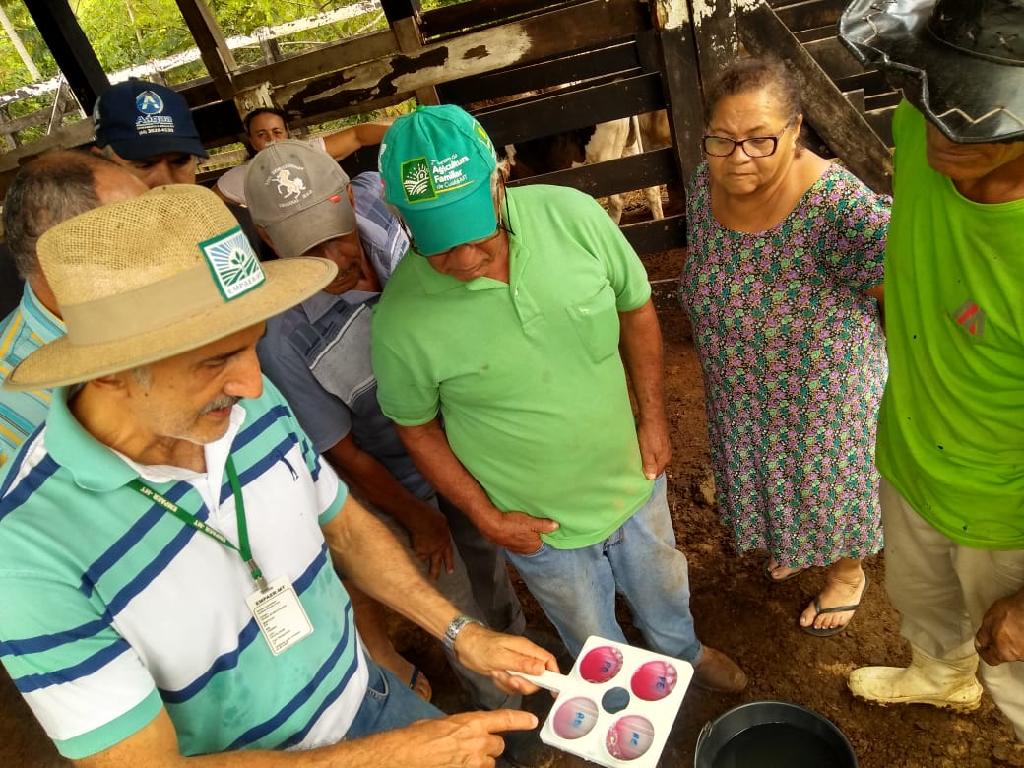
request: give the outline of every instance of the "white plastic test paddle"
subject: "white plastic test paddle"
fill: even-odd
[[[551,692],[556,697],[541,729],[540,738],[547,745],[608,768],[656,768],[670,734],[684,695],[693,675],[692,665],[684,661],[597,636],[589,636],[571,669],[566,675],[548,671],[535,675],[509,671]]]
[[[515,675],[523,678],[533,683],[538,686],[550,691],[559,692],[565,687],[568,679],[566,675],[548,670],[544,670],[540,675],[535,675],[523,672],[508,670],[509,674]]]

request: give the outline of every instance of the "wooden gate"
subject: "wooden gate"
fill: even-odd
[[[647,0],[477,0],[420,14],[413,0],[381,0],[389,29],[341,41],[320,49],[249,69],[237,68],[205,0],[176,0],[212,77],[181,87],[208,148],[237,141],[241,131],[240,115],[257,105],[273,104],[286,110],[296,125],[314,123],[390,105],[415,96],[421,103],[503,101],[477,113],[496,145],[523,141],[663,108],[668,110],[673,146],[638,155],[535,177],[529,181],[571,185],[597,196],[667,183],[679,190],[699,163],[703,124],[702,85],[742,50],[775,54],[789,61],[801,82],[807,120],[831,151],[876,190],[888,187],[889,154],[878,134],[888,138],[888,113],[896,99],[878,73],[864,73],[833,35],[843,0]],[[66,1],[25,0],[81,105],[89,111],[106,80]],[[685,245],[684,217],[677,215],[660,221],[626,224],[623,231],[640,253],[658,251]],[[0,186],[12,175],[20,161],[51,146],[77,146],[92,139],[91,121],[85,120],[41,141],[5,154],[0,161]],[[363,151],[344,163],[352,171],[375,166],[375,151]]]

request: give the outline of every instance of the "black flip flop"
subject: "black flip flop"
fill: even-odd
[[[821,608],[819,596],[816,595],[814,599],[815,615],[815,620],[819,614],[828,613],[837,613],[849,611],[855,612],[863,602],[869,582],[868,574],[865,571],[864,578],[864,584],[860,600],[856,605],[825,608]],[[815,628],[812,623],[808,626],[799,625],[802,630],[806,633],[818,637],[829,637],[838,634],[847,628],[852,621],[854,617],[851,617],[851,619],[841,626],[824,629]]]
[[[787,581],[801,575],[807,570],[809,566],[800,569],[782,578],[775,578],[772,574],[772,570],[768,562],[766,563],[764,569],[764,573],[767,580],[772,583],[779,584]]]

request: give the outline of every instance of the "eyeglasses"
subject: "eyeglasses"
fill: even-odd
[[[777,150],[779,140],[789,128],[792,123],[790,122],[783,127],[779,134],[772,136],[751,137],[741,140],[736,140],[726,137],[707,135],[703,136],[703,150],[707,155],[722,158],[731,156],[739,146],[749,159],[762,158],[772,156]]]

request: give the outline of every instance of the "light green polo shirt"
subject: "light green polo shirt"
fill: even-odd
[[[374,314],[372,345],[379,400],[384,413],[401,425],[421,425],[441,413],[452,451],[480,483],[498,509],[554,519],[561,528],[541,538],[555,548],[578,548],[602,541],[650,498],[653,483],[644,477],[622,361],[618,353],[619,313],[637,309],[649,301],[650,287],[644,267],[615,224],[592,198],[571,188],[537,185],[509,191],[510,284],[481,277],[466,284],[435,271],[424,257],[407,257],[394,273]]]
[[[965,199],[949,179],[935,172],[927,163],[925,118],[906,101],[896,110],[893,125],[896,148],[894,201],[886,254],[885,303],[890,373],[880,413],[876,457],[878,468],[925,520],[956,543],[978,548],[1017,549],[1024,547],[1024,199],[990,206]]]

